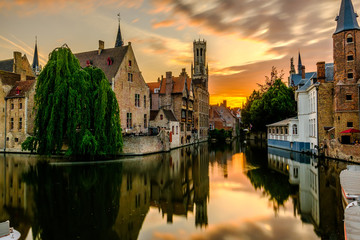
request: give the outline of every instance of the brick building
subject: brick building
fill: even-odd
[[[6,120],[7,124],[6,131],[6,147],[12,149],[21,149],[21,144],[28,136],[33,135],[34,131],[34,127],[35,113],[33,110],[34,106],[34,97],[35,93],[36,81],[34,80],[28,80],[24,81],[17,81],[13,87],[7,95],[5,99],[6,105]]]
[[[21,54],[20,52],[14,52],[14,58],[0,61],[0,108],[3,108],[0,112],[0,149],[16,148],[19,149],[22,142],[33,129],[34,114],[30,115],[33,105],[33,99],[34,91],[31,91],[27,86],[31,85],[32,90],[35,86],[35,76],[26,56]],[[13,99],[9,100],[9,98],[13,93],[17,96]],[[21,129],[18,128],[20,119],[21,121]],[[9,129],[12,125],[18,129]],[[16,87],[18,87],[18,95],[16,95]],[[21,102],[21,110],[19,108]],[[13,110],[10,108],[14,106]],[[15,136],[12,134],[16,132]]]
[[[195,141],[197,137],[195,136],[194,131],[194,93],[193,89],[192,80],[183,68],[181,74],[177,77],[172,76],[172,72],[166,72],[166,78],[161,78],[161,83],[159,97],[159,109],[163,108],[167,110],[172,110],[177,120],[181,121],[180,122],[181,144],[189,143]]]
[[[208,79],[208,68],[206,60],[206,41],[197,40],[193,42],[194,61],[191,68],[191,76],[193,83],[194,93],[195,97],[194,106],[194,126],[198,133],[198,137],[200,141],[207,140],[208,136],[209,122],[209,102]]]
[[[215,105],[210,105],[209,116],[210,116],[209,121],[210,125],[209,125],[211,130],[216,129],[220,130],[223,129],[228,130],[232,130],[233,137],[234,136],[236,136],[236,130],[238,122],[237,118],[233,113],[227,106],[227,101],[225,100],[224,99],[223,103]]]
[[[159,110],[160,100],[159,96],[160,90],[160,84],[161,86],[160,77],[157,82],[151,82],[146,84],[148,85],[150,92],[150,110]]]
[[[150,104],[149,87],[145,82],[136,60],[135,55],[130,42],[125,46],[121,36],[120,25],[119,25],[117,38],[114,48],[105,49],[104,42],[99,39],[99,46],[98,50],[74,54],[79,59],[81,67],[85,67],[91,65],[99,68],[103,70],[112,87],[118,101],[120,112],[121,126],[124,134],[146,134],[148,131],[148,126],[150,110]]]
[[[352,127],[359,129],[359,91],[358,82],[360,78],[360,28],[357,21],[357,15],[354,10],[351,0],[342,0],[339,14],[336,19],[337,23],[336,29],[333,35],[333,42],[334,74],[334,117],[335,137],[336,139],[341,138],[342,142],[346,141],[350,141],[350,139],[345,139],[345,136],[340,135],[340,132]]]

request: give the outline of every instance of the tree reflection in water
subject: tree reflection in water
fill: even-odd
[[[122,163],[99,165],[81,165],[59,166],[50,165],[46,162],[39,162],[26,173],[24,177],[27,183],[33,185],[34,189],[34,200],[36,207],[34,215],[33,230],[33,239],[62,239],[118,239],[112,228],[118,214],[120,193]]]

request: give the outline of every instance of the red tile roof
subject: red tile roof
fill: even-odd
[[[187,85],[187,89],[190,90],[191,85],[192,81],[191,78],[188,77],[183,75],[178,76],[180,77],[176,77],[172,76],[173,86],[172,93],[182,93],[184,89],[185,85],[185,80],[186,78]],[[164,78],[162,82],[160,90],[160,94],[165,94],[166,92],[166,78]]]
[[[151,83],[147,83],[147,84],[149,88],[151,93],[154,93],[154,89],[156,88],[160,88],[160,82],[149,82]]]
[[[10,98],[23,98],[27,92],[31,90],[36,81],[34,80],[28,80],[26,81],[17,81],[15,84],[15,85],[10,91],[6,97],[7,99]]]

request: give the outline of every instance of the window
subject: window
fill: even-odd
[[[347,122],[347,127],[353,127],[353,122]]]
[[[175,132],[174,130],[174,126],[172,126],[172,132],[173,136]]]
[[[348,70],[347,77],[349,79],[353,79],[353,71],[352,70]]]
[[[197,49],[197,56],[199,56],[199,49]]]
[[[15,104],[11,103],[11,109],[14,109],[14,105]]]
[[[351,54],[350,53],[347,57],[347,61],[353,61],[354,59],[353,55]]]
[[[271,128],[269,128],[268,131],[268,133],[271,133]]]
[[[128,73],[128,80],[129,82],[133,82],[133,74],[132,73]]]
[[[279,129],[277,127],[276,129],[276,134],[280,133],[279,132]]]
[[[144,114],[144,128],[147,128],[147,114]]]
[[[349,101],[353,100],[352,99],[352,95],[351,94],[347,94],[346,96],[346,100]]]
[[[136,107],[140,107],[140,94],[135,94],[135,105]]]
[[[127,113],[127,128],[131,129],[132,127],[132,113]]]
[[[178,126],[176,126],[176,134],[178,134]]]
[[[22,129],[22,118],[19,118],[19,129]]]
[[[12,130],[14,127],[14,120],[12,117],[10,120],[10,129]]]
[[[346,39],[347,43],[353,43],[353,36],[350,34],[347,35],[347,41]]]
[[[160,114],[160,120],[163,120],[163,116],[164,115]]]
[[[128,65],[130,68],[132,66],[132,62],[133,61],[129,60]]]
[[[295,123],[293,126],[293,134],[295,135],[299,134],[297,132],[297,126]]]
[[[286,126],[285,130],[285,134],[288,134],[288,128]]]
[[[19,109],[22,109],[22,103],[20,101],[19,105]]]
[[[15,138],[15,142],[18,142],[18,138]]]
[[[146,107],[146,95],[144,95],[144,105],[143,103],[145,109]]]

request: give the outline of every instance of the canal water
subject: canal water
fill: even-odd
[[[0,180],[1,202],[0,221],[10,220],[11,225],[22,234],[21,239],[56,239],[124,239],[128,240],[143,239],[165,240],[190,239],[196,240],[211,239],[344,239],[343,224],[343,214],[339,178],[340,171],[346,168],[346,163],[332,160],[319,160],[303,155],[266,147],[260,143],[235,141],[228,145],[211,145],[206,143],[174,150],[169,153],[122,159],[104,162],[87,163],[83,162],[76,163],[64,162],[58,159],[40,159],[36,156],[20,155],[8,155],[0,157]]]

